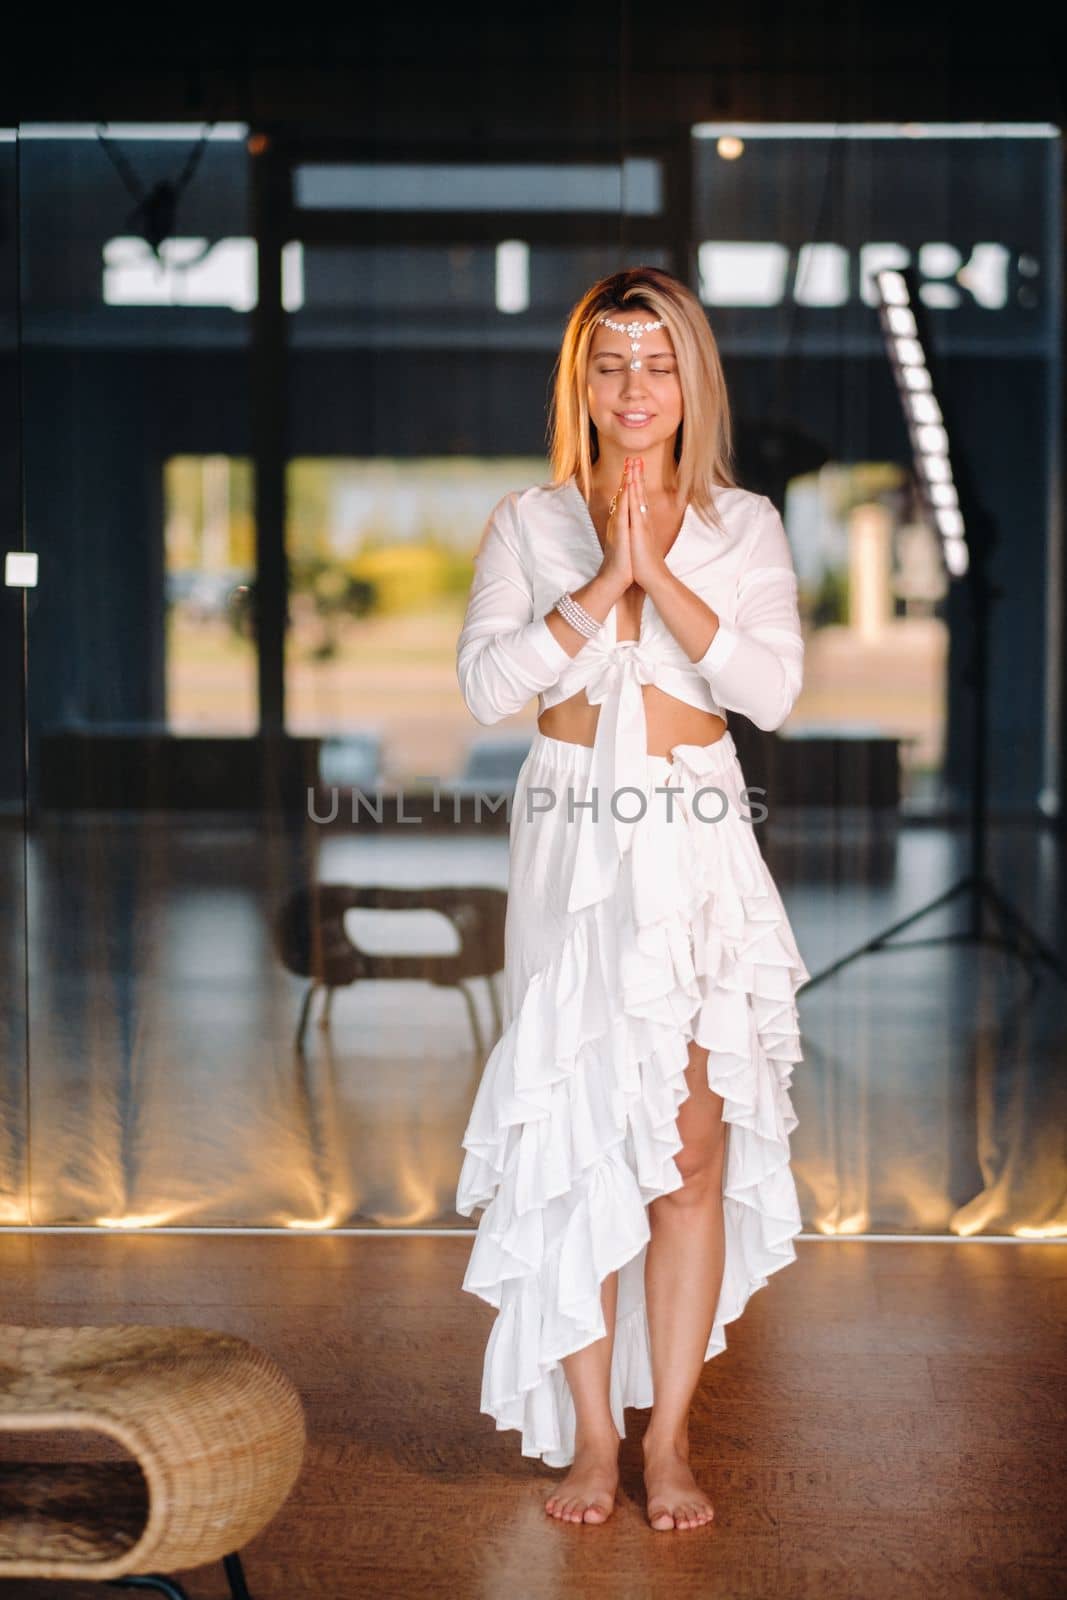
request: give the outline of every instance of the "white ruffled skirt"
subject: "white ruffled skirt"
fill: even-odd
[[[462,1287],[498,1309],[484,1356],[481,1407],[501,1429],[520,1429],[522,1454],[565,1468],[575,1457],[575,1411],[560,1359],[607,1335],[600,1288],[608,1273],[620,1271],[609,1398],[616,1429],[625,1436],[624,1407],[650,1407],[654,1399],[644,1284],[649,1202],[682,1186],[676,1114],[687,1097],[688,1041],[708,1047],[708,1084],[723,1100],[727,1137],[723,1193],[726,1250],[723,1283],[704,1360],[726,1349],[725,1325],[740,1317],[751,1294],[796,1256],[793,1240],[802,1226],[788,1143],[797,1122],[788,1091],[801,1050],[795,993],[810,976],[753,830],[762,794],[749,799],[731,733],[711,745],[675,745],[673,757],[647,755],[647,805],[603,897],[571,914],[566,907],[576,864],[580,811],[568,816],[568,788],[577,807],[586,792],[593,751],[537,732],[519,775],[510,819],[510,875],[505,944],[505,1027],[486,1063],[467,1128],[456,1204],[463,1216],[483,1207]],[[605,798],[597,827],[615,828]],[[617,811],[636,815],[633,796],[623,795]]]

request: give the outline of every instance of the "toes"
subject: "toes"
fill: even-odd
[[[601,1493],[597,1499],[573,1494],[565,1495],[557,1491],[547,1497],[544,1503],[546,1512],[559,1520],[574,1522],[605,1522],[614,1508],[614,1500]]]

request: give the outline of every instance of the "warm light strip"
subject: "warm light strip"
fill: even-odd
[[[226,1227],[168,1226],[118,1229],[105,1227],[76,1225],[66,1226],[13,1224],[0,1226],[0,1235],[19,1233],[60,1234],[94,1234],[111,1237],[121,1234],[131,1237],[183,1234],[228,1236],[265,1235],[292,1238],[309,1238],[309,1230],[286,1227]],[[1061,1235],[1019,1237],[1012,1235],[978,1235],[967,1237],[954,1234],[883,1234],[859,1233],[839,1234],[802,1232],[794,1237],[801,1240],[829,1243],[871,1242],[900,1243],[1005,1244],[1067,1244],[1067,1232]],[[477,1229],[473,1226],[465,1228],[432,1228],[398,1227],[359,1228],[333,1227],[315,1230],[320,1237],[400,1237],[407,1236],[472,1238]]]

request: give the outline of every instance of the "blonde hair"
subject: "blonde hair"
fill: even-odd
[[[684,415],[675,437],[676,484],[684,500],[721,528],[715,505],[714,487],[734,487],[732,429],[729,402],[717,343],[700,301],[681,280],[657,267],[639,266],[612,274],[593,284],[571,310],[556,365],[549,424],[549,452],[555,483],[562,484],[573,475],[587,501],[592,493],[592,467],[599,455],[596,428],[589,415],[586,384],[590,345],[600,316],[642,311],[665,322],[676,353]]]

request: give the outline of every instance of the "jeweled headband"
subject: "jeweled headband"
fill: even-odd
[[[636,319],[628,323],[620,323],[605,315],[599,318],[600,323],[612,330],[624,333],[629,337],[632,356],[630,366],[631,370],[638,371],[642,365],[640,357],[640,344],[643,334],[665,327],[664,320],[642,322]]]

